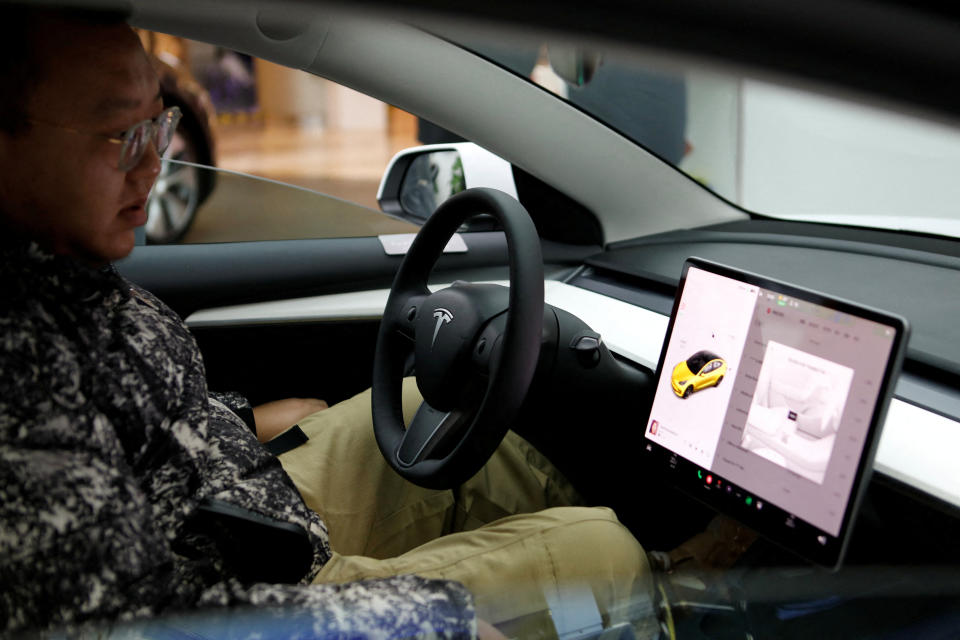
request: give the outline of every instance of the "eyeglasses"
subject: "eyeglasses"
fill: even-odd
[[[46,125],[74,133],[89,135],[101,138],[111,143],[120,145],[120,154],[118,167],[120,171],[129,171],[138,165],[146,151],[148,142],[152,142],[158,154],[162,154],[169,146],[182,115],[179,107],[170,107],[162,112],[157,118],[144,120],[134,125],[116,137],[99,133],[81,130],[46,121],[34,119],[28,119],[29,123]]]

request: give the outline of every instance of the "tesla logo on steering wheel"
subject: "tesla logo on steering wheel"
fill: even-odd
[[[454,315],[449,310],[442,308],[438,308],[434,310],[433,315],[437,320],[431,344],[431,351],[433,347],[440,329],[443,324],[452,321]]]

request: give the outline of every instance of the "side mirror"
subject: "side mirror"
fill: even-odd
[[[498,189],[516,198],[517,192],[510,163],[473,143],[466,142],[420,146],[406,149],[396,154],[387,167],[378,190],[377,198],[382,212],[421,226],[445,200],[465,189],[476,187],[488,187]],[[477,223],[467,223],[469,228],[477,229]]]

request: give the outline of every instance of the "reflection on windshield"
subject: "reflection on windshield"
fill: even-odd
[[[954,178],[960,165],[960,133],[953,129],[869,107],[741,77],[690,69],[674,73],[642,66],[637,60],[601,54],[599,66],[583,86],[563,82],[550,68],[550,45],[508,48],[501,43],[469,42],[465,46],[558,94],[566,100],[641,145],[724,198],[748,210],[776,217],[926,232],[960,237],[960,215],[955,204],[960,198],[960,182]]]

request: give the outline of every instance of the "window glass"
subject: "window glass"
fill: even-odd
[[[176,172],[158,180],[148,206],[148,223],[146,227],[148,238],[157,228],[168,229],[172,226],[168,221],[182,215],[188,200],[173,179],[182,184],[184,172],[196,172],[199,182],[208,178],[213,187],[197,210],[194,220],[181,239],[172,239],[171,242],[201,243],[341,237],[363,237],[383,234],[415,232],[417,228],[413,225],[390,217],[364,205],[281,182],[249,175],[199,166],[174,163]]]
[[[419,145],[415,116],[324,79],[207,44],[150,32],[139,32],[158,69],[165,103],[180,106],[184,115],[151,199],[146,235],[148,244],[192,243],[358,236],[414,232],[416,227],[380,213],[376,197],[379,182],[392,156],[403,148]],[[265,180],[252,179],[238,174],[248,174]]]

